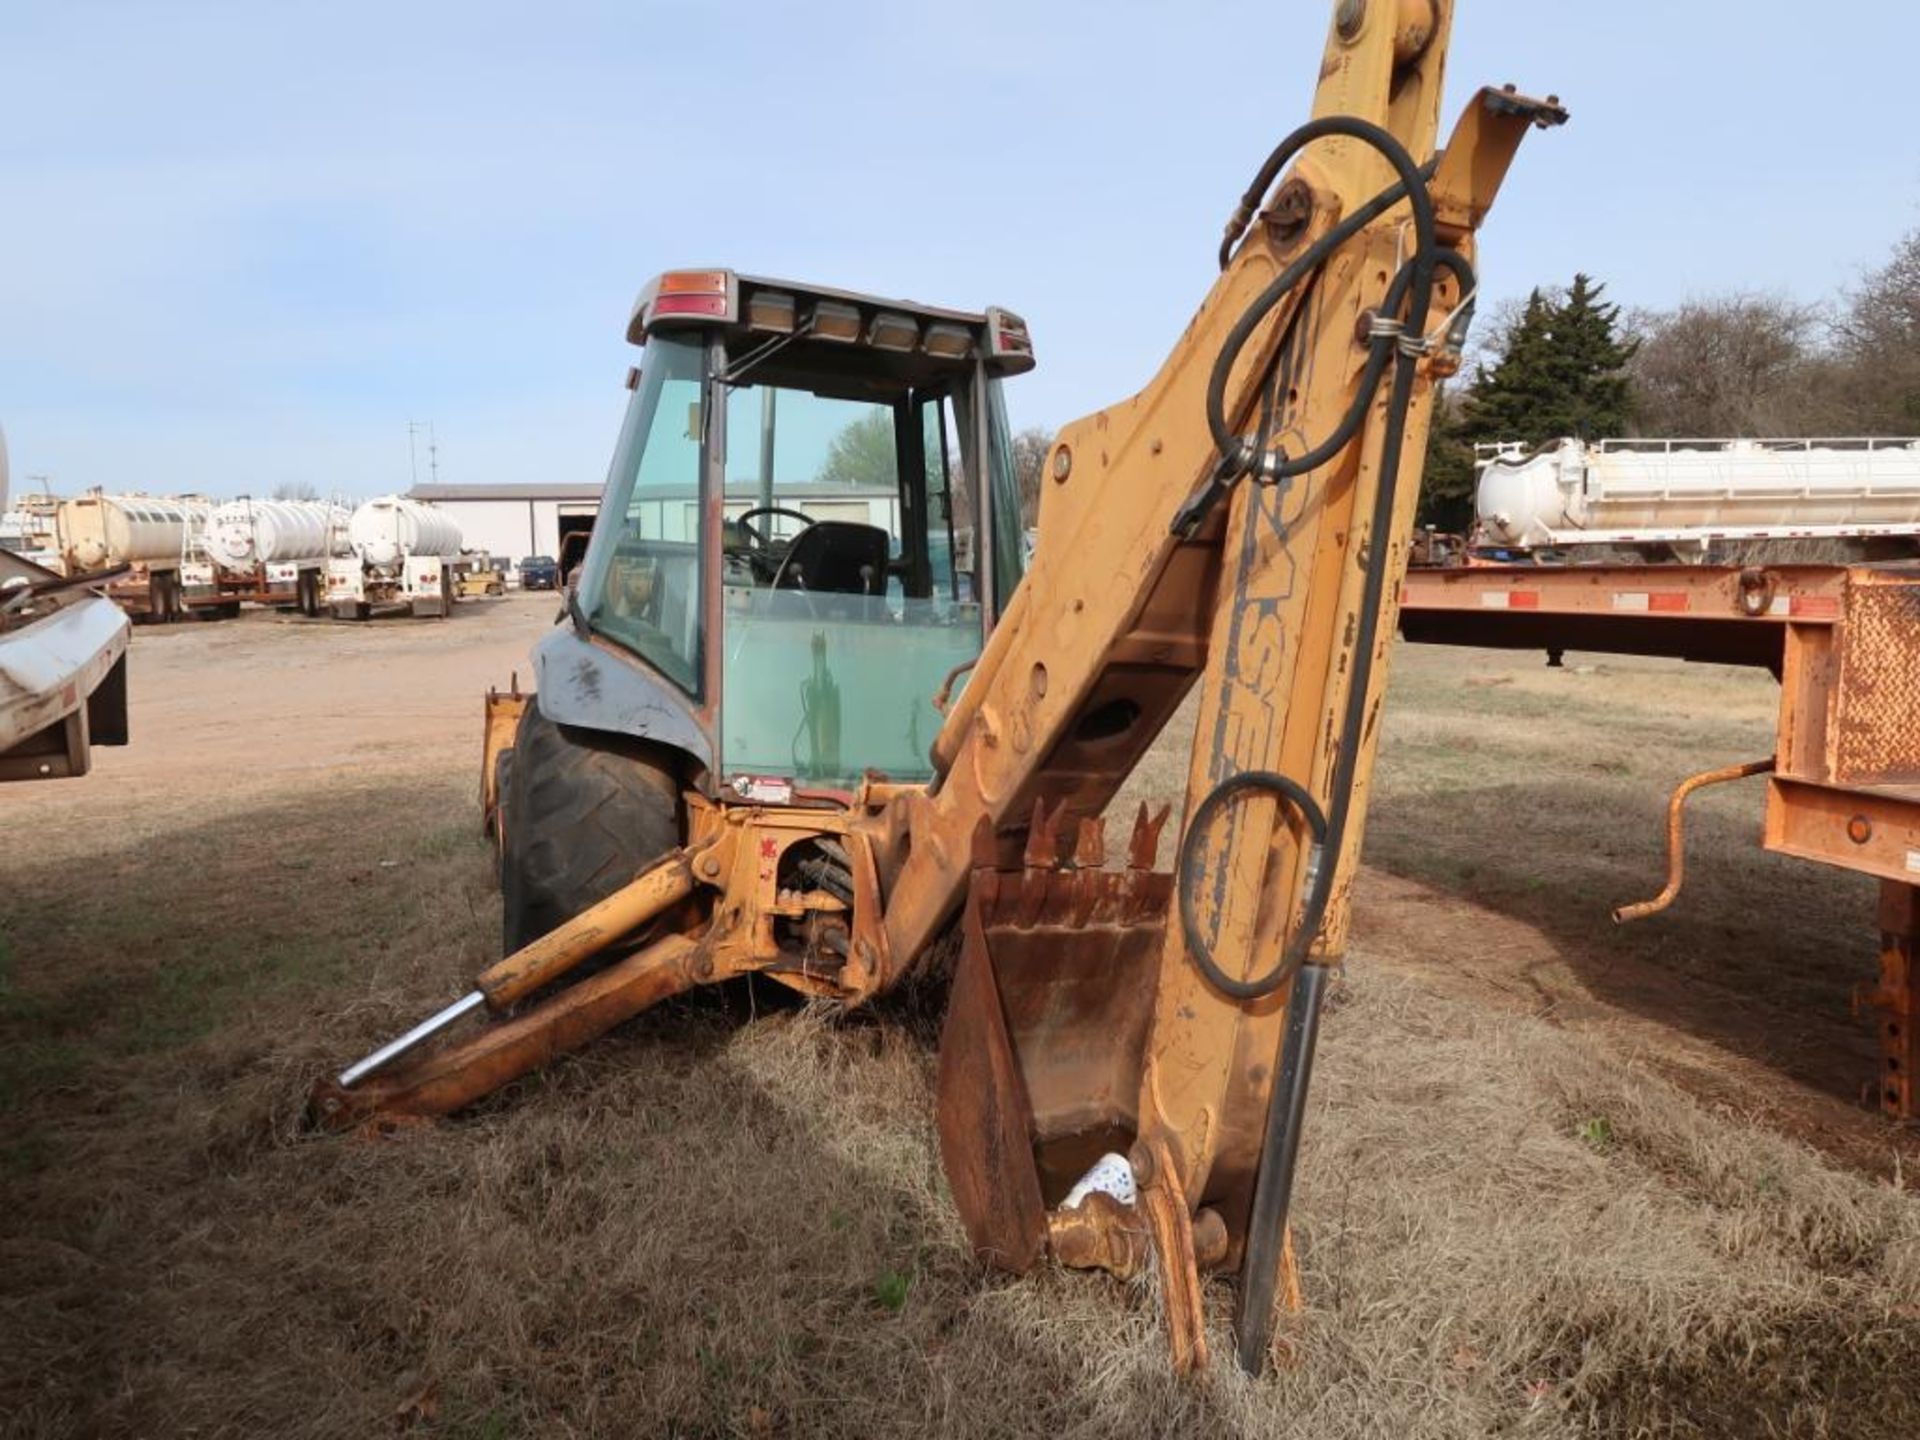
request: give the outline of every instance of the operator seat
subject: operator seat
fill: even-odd
[[[815,593],[880,596],[886,592],[891,543],[887,530],[859,522],[823,520],[814,522],[798,534],[790,544],[775,579],[775,588],[806,590]]]

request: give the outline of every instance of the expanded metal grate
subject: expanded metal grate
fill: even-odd
[[[1832,741],[1833,779],[1840,784],[1920,784],[1920,574],[1856,571],[1849,581],[1841,639],[1839,680],[1834,702]]]

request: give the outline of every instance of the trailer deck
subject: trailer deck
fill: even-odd
[[[1882,1069],[1871,1084],[1881,1109],[1900,1120],[1920,1120],[1920,973],[1914,956],[1920,947],[1920,565],[1801,565],[1722,567],[1671,565],[1472,565],[1410,569],[1401,593],[1400,632],[1409,642],[1544,651],[1554,665],[1567,650],[1652,656],[1767,668],[1781,683],[1779,716],[1767,784],[1762,844],[1774,852],[1865,873],[1879,880],[1880,976],[1856,998],[1879,1013]],[[1672,816],[1675,888],[1679,878],[1679,807],[1688,788],[1720,777],[1710,773],[1676,792]]]

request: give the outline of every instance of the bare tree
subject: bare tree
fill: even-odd
[[[1638,429],[1651,436],[1696,437],[1797,434],[1830,427],[1831,415],[1820,347],[1821,309],[1776,295],[1737,294],[1687,302],[1672,311],[1640,314],[1633,318],[1641,342],[1631,364]]]
[[[1012,437],[1012,459],[1021,502],[1023,525],[1031,526],[1037,523],[1039,500],[1047,457],[1054,439],[1054,431],[1045,427],[1028,427]]]
[[[1911,434],[1920,431],[1920,229],[1904,236],[1886,265],[1869,275],[1861,288],[1847,297],[1847,305],[1834,324],[1835,352],[1848,373],[1849,388],[1859,409],[1857,428],[1885,433]]]
[[[304,481],[285,481],[276,485],[272,492],[272,498],[281,501],[311,502],[320,500],[319,491],[312,483]]]

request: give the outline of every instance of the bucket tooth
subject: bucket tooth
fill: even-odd
[[[1078,823],[1069,874],[1063,878],[1070,881],[1071,889],[1067,899],[1070,910],[1070,924],[1083,929],[1089,924],[1099,906],[1101,898],[1110,887],[1110,878],[1105,869],[1105,829],[1103,821],[1096,817],[1083,817]]]
[[[1105,867],[1105,825],[1103,820],[1097,817],[1084,817],[1078,823],[1072,862],[1076,868],[1099,870]]]
[[[993,825],[989,818],[983,815],[978,820],[971,835],[970,848],[970,858],[973,869],[979,871],[996,869],[998,865],[998,849]]]
[[[1128,867],[1114,900],[1120,922],[1130,924],[1145,921],[1163,912],[1171,878],[1154,870],[1161,834],[1172,808],[1165,805],[1151,814],[1144,802],[1139,809],[1129,844]]]
[[[1070,910],[1070,923],[1076,927],[1085,927],[1092,918],[1108,880],[1105,870],[1105,826],[1099,817],[1082,817],[1077,824],[1068,875],[1062,878],[1070,881],[1070,894],[1066,897]]]
[[[1143,801],[1139,808],[1129,845],[1128,868],[1133,871],[1151,871],[1156,864],[1160,836],[1171,810],[1170,804],[1161,806],[1157,813],[1150,814],[1147,804]]]
[[[1044,797],[1037,797],[1029,827],[1023,861],[1028,872],[1057,870],[1060,863],[1060,841],[1058,826],[1064,815],[1066,801],[1062,801],[1049,812]]]

